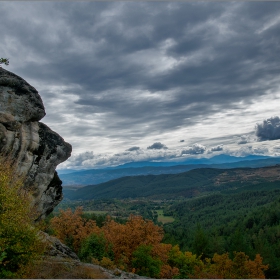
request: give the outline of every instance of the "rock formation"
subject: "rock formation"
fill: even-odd
[[[24,181],[24,188],[30,190],[33,200],[33,205],[38,213],[37,217],[38,221],[50,213],[53,209],[62,199],[62,189],[61,182],[55,170],[56,166],[70,157],[72,148],[71,145],[65,142],[62,137],[53,131],[45,124],[39,122],[46,114],[42,100],[36,89],[30,85],[22,78],[0,67],[0,158],[4,159],[8,159],[15,164],[17,175],[22,177]]]

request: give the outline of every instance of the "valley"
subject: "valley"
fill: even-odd
[[[199,168],[176,174],[145,175],[124,177],[99,184],[77,188],[73,187],[64,187],[64,200],[55,210],[54,215],[58,214],[60,210],[71,208],[73,210],[80,206],[84,207],[84,218],[95,220],[97,225],[102,227],[109,215],[118,223],[125,224],[130,215],[141,216],[145,219],[150,220],[155,224],[163,227],[164,231],[163,242],[174,246],[178,245],[181,251],[189,251],[203,258],[211,258],[216,253],[221,254],[228,253],[230,258],[234,257],[234,251],[241,251],[251,258],[258,254],[262,255],[264,264],[269,264],[269,269],[265,272],[266,278],[278,278],[280,274],[280,257],[279,253],[280,240],[280,165],[252,168],[233,168],[229,169]]]

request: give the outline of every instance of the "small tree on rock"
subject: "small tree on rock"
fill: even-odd
[[[1,68],[1,64],[9,65],[9,59],[7,58],[0,58],[0,66]]]

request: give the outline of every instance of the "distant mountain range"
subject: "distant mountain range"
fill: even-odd
[[[251,167],[253,168],[269,166],[277,164],[280,164],[280,157],[268,157],[251,155],[246,157],[237,157],[225,155],[219,155],[209,159],[205,158],[197,159],[188,159],[182,162],[133,162],[124,164],[119,166],[100,169],[94,169],[78,171],[74,170],[58,170],[58,174],[63,182],[64,189],[70,187],[70,186],[75,188],[90,185],[103,183],[115,179],[127,176],[150,175],[171,174],[175,174],[199,168],[220,168],[227,169],[241,167]]]
[[[95,199],[121,198],[136,198],[143,197],[151,199],[169,199],[181,197],[189,198],[209,194],[214,192],[237,191],[240,189],[260,190],[280,188],[280,165],[258,168],[242,168],[226,169],[200,168],[177,174],[146,175],[136,176],[129,176],[113,180],[103,183],[95,185],[91,185],[74,190],[64,188],[64,197],[70,199],[75,200],[80,199],[84,200]]]

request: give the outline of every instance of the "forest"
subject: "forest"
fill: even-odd
[[[74,211],[70,209],[60,211],[59,215],[52,218],[46,224],[45,230],[57,237],[75,251],[82,261],[97,264],[110,269],[119,268],[143,276],[155,278],[176,278],[180,279],[193,278],[229,278],[233,279],[238,278],[265,278],[265,271],[269,269],[269,265],[263,263],[263,259],[261,255],[257,253],[252,259],[242,251],[235,251],[231,257],[228,252],[220,253],[214,253],[213,256],[207,256],[202,252],[194,253],[190,251],[182,251],[179,246],[163,242],[164,234],[164,229],[160,226],[156,225],[150,220],[144,219],[140,216],[131,215],[127,220],[121,222],[117,222],[109,216],[106,217],[103,223],[98,225],[97,222],[88,215],[84,215],[81,206]],[[195,238],[198,244],[204,243],[205,236],[196,234]]]
[[[92,219],[102,228],[104,224],[109,223],[106,219],[107,214],[111,215],[111,219],[115,219],[115,223],[124,226],[130,220],[129,215],[141,216],[143,220],[152,222],[163,229],[161,243],[177,249],[183,257],[190,256],[203,265],[203,269],[195,264],[192,269],[187,275],[181,266],[170,259],[163,263],[176,270],[171,278],[190,278],[211,277],[231,278],[231,275],[215,275],[212,265],[216,265],[215,260],[219,259],[231,263],[242,251],[243,257],[253,261],[258,255],[262,260],[262,264],[266,267],[262,271],[265,278],[280,278],[280,192],[278,184],[272,182],[269,184],[261,183],[251,187],[237,188],[199,197],[186,199],[182,197],[171,200],[126,199],[122,200],[113,199],[80,201],[66,201],[60,205],[61,211],[71,211],[66,208],[71,206],[73,210],[79,205],[83,205],[85,210],[82,216],[86,219]],[[174,222],[164,223],[159,221],[159,210],[167,217],[173,217]],[[144,272],[138,267],[129,265],[128,267],[120,267],[131,270],[135,268],[136,272],[142,275],[151,276],[150,272]],[[160,258],[148,248],[144,250],[146,254],[151,253],[152,259]],[[94,210],[107,210],[98,214]],[[112,260],[116,266],[119,261]],[[60,215],[57,209],[56,218]],[[235,273],[233,278],[239,278]],[[155,277],[163,276],[159,273]],[[248,278],[244,274],[241,278]],[[182,263],[188,262],[185,259]],[[170,250],[168,256],[170,257]]]
[[[68,187],[64,187],[64,197],[72,200],[109,199],[118,198],[116,199],[135,198],[142,197],[152,199],[176,199],[181,196],[186,198],[190,198],[209,194],[215,192],[248,188],[261,188],[260,184],[271,189],[271,184],[279,185],[280,181],[279,175],[280,169],[279,165],[259,168],[243,168],[225,169],[203,168],[194,169],[183,173],[173,174],[130,176],[124,177],[95,185],[90,185],[74,190]]]

